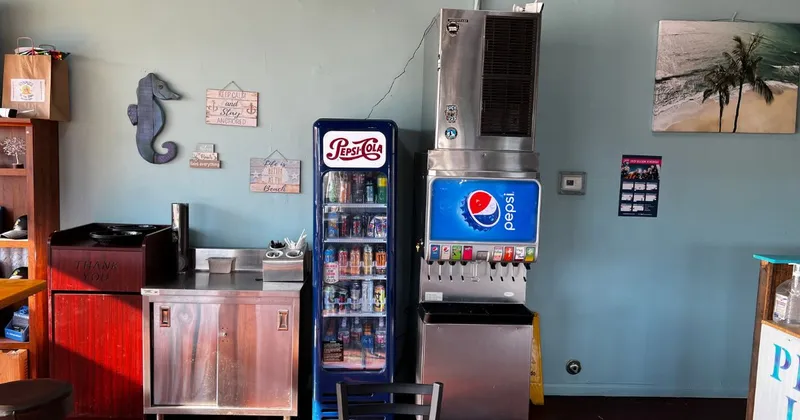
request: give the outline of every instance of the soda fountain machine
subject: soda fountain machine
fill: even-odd
[[[423,133],[434,140],[434,149],[418,157],[417,189],[419,285],[417,361],[416,372],[418,383],[443,382],[442,420],[496,419],[513,420],[528,419],[533,314],[525,305],[528,270],[538,257],[540,184],[538,155],[534,150],[534,138],[541,4],[529,4],[525,12],[509,12],[441,9],[438,19],[438,34],[434,29],[426,41],[423,104]]]

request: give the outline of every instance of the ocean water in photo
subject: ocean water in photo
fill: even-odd
[[[733,36],[740,35],[747,45],[754,34],[761,33],[765,38],[756,53],[764,58],[759,68],[761,76],[777,89],[784,87],[796,88],[800,79],[800,24],[785,24],[729,22],[663,21],[660,25],[657,66],[656,71],[654,115],[656,129],[663,129],[674,120],[662,114],[668,114],[687,102],[701,102],[703,90],[707,87],[703,85],[703,71],[716,63],[724,63],[723,52],[730,52],[734,45]]]

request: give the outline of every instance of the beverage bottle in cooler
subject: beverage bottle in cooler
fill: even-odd
[[[377,180],[377,197],[376,202],[380,204],[387,204],[388,186],[388,178],[383,174],[379,174]]]
[[[335,304],[337,313],[348,313],[348,294],[347,290],[340,287],[336,287],[336,293]]]
[[[356,281],[353,281],[350,288],[351,311],[357,313],[362,311],[362,288],[360,282]]]
[[[361,337],[363,332],[363,328],[359,317],[354,318],[351,330],[351,338],[350,342],[352,347],[356,348],[360,348],[361,342]]]
[[[361,259],[361,250],[359,246],[353,246],[350,252],[350,275],[360,275]]]
[[[338,172],[329,172],[326,177],[325,201],[329,203],[335,203],[338,201],[339,191]]]
[[[375,268],[376,274],[382,275],[386,275],[387,259],[387,254],[386,250],[384,246],[378,246],[375,255]]]
[[[349,253],[344,246],[339,249],[338,253],[338,257],[339,275],[349,275]]]
[[[336,312],[336,290],[335,286],[331,285],[326,285],[323,290],[323,314],[331,314]]]
[[[338,229],[340,237],[347,237],[350,231],[349,223],[350,219],[350,215],[345,213],[340,213],[338,220]]]
[[[363,231],[364,227],[362,214],[357,214],[352,216],[351,229],[350,236],[355,238],[364,237]]]
[[[339,185],[338,203],[351,203],[351,179],[350,175],[346,172],[341,172],[339,175],[339,179],[338,181]]]
[[[385,320],[384,318],[381,318],[375,332],[375,352],[386,353],[386,344],[387,332]]]
[[[372,312],[373,307],[372,302],[374,291],[374,284],[372,280],[364,280],[362,283],[362,294],[363,298],[362,307],[362,312]]]
[[[338,334],[338,340],[342,342],[343,348],[346,349],[349,347],[351,337],[350,336],[350,329],[347,320],[347,318],[343,318],[339,327]]]
[[[336,257],[337,259],[335,248],[331,245],[330,245],[325,249],[324,254],[324,262],[327,263],[331,263],[336,262]]]
[[[378,282],[374,287],[373,302],[373,311],[379,313],[385,312],[386,308],[385,306],[386,302],[386,290],[384,285],[382,282]]]
[[[335,212],[331,212],[326,214],[326,238],[338,238],[340,235],[339,226],[339,213]]]
[[[330,319],[326,322],[328,322],[328,327],[326,330],[325,336],[324,336],[323,340],[327,342],[333,342],[337,341],[336,326],[334,320]]]
[[[368,244],[363,245],[363,268],[364,266],[363,274],[367,275],[371,275],[373,272],[373,248]]]
[[[366,358],[365,360],[366,353],[373,354],[375,353],[375,347],[373,330],[373,326],[372,322],[365,321],[363,327],[363,332],[361,340],[362,350],[362,364],[366,366]]]
[[[366,179],[365,184],[365,203],[375,203],[375,182],[371,176],[370,178]]]
[[[364,203],[365,195],[365,174],[360,172],[359,172],[352,175],[352,185],[351,194],[353,203]]]

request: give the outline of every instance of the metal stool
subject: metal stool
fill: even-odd
[[[37,420],[41,419],[56,420],[63,420],[73,411],[73,388],[71,384],[61,381],[46,379],[18,381],[0,384],[0,420]]]

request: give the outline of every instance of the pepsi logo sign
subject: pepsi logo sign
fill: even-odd
[[[323,161],[326,166],[333,168],[378,168],[383,167],[386,161],[386,138],[383,133],[375,131],[329,131],[323,137]]]
[[[501,206],[497,199],[491,194],[483,190],[477,190],[470,193],[464,200],[462,208],[464,218],[468,225],[474,229],[480,231],[487,231],[493,228],[502,220],[504,220],[503,226],[506,231],[514,231],[514,216],[516,212],[515,205],[515,197],[513,192],[504,194],[502,198],[504,214],[501,214]]]

